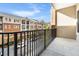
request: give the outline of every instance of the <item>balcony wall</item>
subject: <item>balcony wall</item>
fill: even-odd
[[[76,21],[77,23],[76,16],[76,5],[72,4],[67,5],[69,4],[57,4],[59,5],[55,4],[53,5],[55,6],[57,13],[57,18],[55,15],[56,19],[54,20],[57,20],[57,36],[60,37],[74,39],[76,39]]]

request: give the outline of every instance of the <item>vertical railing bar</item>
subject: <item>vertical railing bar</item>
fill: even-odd
[[[35,55],[37,56],[37,47],[38,46],[37,43],[38,38],[37,40],[38,36],[38,32],[39,30],[36,31],[37,37],[36,35],[37,38],[35,40],[36,44],[34,45],[36,45],[36,49],[35,53],[36,53]]]
[[[36,45],[37,41],[37,36],[38,38],[37,31],[39,30],[36,30],[36,34],[35,45],[35,57],[37,53],[37,43]]]
[[[20,44],[21,42],[20,49],[20,54],[22,57],[22,31],[20,34],[20,42],[21,40]]]
[[[17,33],[14,33],[14,56],[17,56]]]
[[[28,55],[28,34],[29,32],[27,30],[27,57]]]
[[[44,49],[46,49],[46,30],[44,30]]]
[[[37,29],[35,32],[36,34],[34,42],[35,40],[35,45],[34,43],[35,47],[35,57],[36,55],[36,43],[37,33]]]
[[[24,31],[24,57],[26,53],[26,33]]]
[[[29,33],[30,45],[30,57],[31,55],[31,30]]]
[[[53,33],[51,28],[51,38],[53,41],[52,35]]]
[[[33,46],[34,34],[33,35],[34,31],[32,31],[32,57],[34,52],[33,49],[34,49]]]
[[[51,35],[52,33],[51,37],[52,35],[52,40],[54,36],[53,33],[54,35],[53,29],[51,29],[52,31]]]
[[[2,32],[2,56],[4,56],[4,34]]]
[[[52,28],[51,31],[51,39],[53,40],[52,36],[53,32],[52,34]]]
[[[44,42],[44,29],[43,31],[43,44]],[[44,44],[43,47],[44,49]]]
[[[34,55],[35,57],[36,49],[36,43],[35,45],[36,41],[36,31],[34,31]]]
[[[8,35],[7,42],[8,46],[7,50],[7,54],[9,57],[9,33],[6,35]]]
[[[35,40],[34,42],[35,38],[34,34],[35,35],[34,33],[35,31],[34,32],[33,30],[32,35],[33,33],[32,39],[33,37],[32,41],[33,39],[32,46],[32,51],[33,51],[32,55],[34,56],[34,51],[35,53],[34,47],[35,49],[34,44]]]
[[[38,33],[37,37],[36,42],[36,46],[37,45],[36,48],[36,56],[38,56],[38,51],[37,46],[38,48],[39,44],[37,44],[38,42],[39,43],[38,41],[40,41],[40,30],[38,30],[37,33]]]

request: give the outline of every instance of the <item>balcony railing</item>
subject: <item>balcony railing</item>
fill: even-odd
[[[42,30],[34,30],[26,31],[16,32],[4,33],[0,33],[0,55],[3,56],[14,56],[12,55],[17,56],[39,56],[46,48],[50,43],[56,36],[56,29],[46,29]]]

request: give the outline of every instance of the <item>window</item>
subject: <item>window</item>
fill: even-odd
[[[0,29],[1,31],[3,27],[1,23],[0,25]]]
[[[22,25],[22,29],[25,29],[25,25]]]
[[[19,22],[19,20],[18,19],[14,19],[14,22]]]
[[[2,22],[2,17],[0,17],[0,22]]]
[[[10,23],[11,21],[11,19],[9,18]]]
[[[22,20],[22,24],[25,24],[25,20]]]
[[[27,25],[27,29],[29,29],[29,25]]]
[[[29,21],[27,21],[27,24],[29,24]]]
[[[4,19],[7,21],[7,18]]]
[[[15,22],[16,22],[15,18],[14,21]]]

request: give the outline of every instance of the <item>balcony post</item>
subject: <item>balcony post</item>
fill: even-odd
[[[46,49],[46,30],[44,30],[44,49]]]

